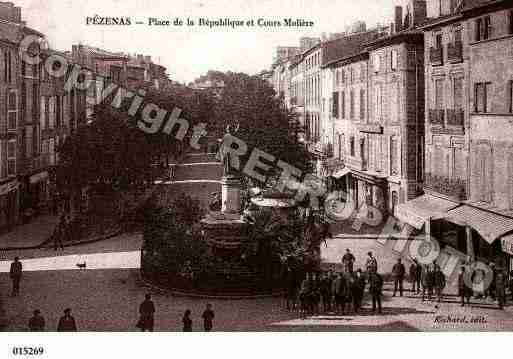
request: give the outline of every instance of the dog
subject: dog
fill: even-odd
[[[85,261],[82,263],[77,263],[76,266],[80,269],[86,269],[86,263]]]

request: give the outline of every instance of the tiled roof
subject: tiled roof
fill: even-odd
[[[364,50],[364,45],[368,42],[378,38],[380,36],[380,32],[376,30],[365,32],[355,34],[325,42],[322,45],[324,50],[323,53],[322,65],[324,66],[346,58],[352,57],[360,53]]]

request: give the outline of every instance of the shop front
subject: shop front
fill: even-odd
[[[17,223],[18,219],[18,214],[19,208],[18,204],[19,192],[19,182],[16,180],[6,183],[0,185],[0,231],[7,230],[11,228]]]
[[[511,266],[511,251],[513,240],[513,218],[505,215],[470,205],[466,204],[457,208],[450,210],[444,218],[447,221],[465,229],[466,238],[467,242],[471,244],[469,254],[474,260],[478,260],[487,263],[493,263],[498,267],[508,270]]]

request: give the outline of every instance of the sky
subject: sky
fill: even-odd
[[[298,46],[300,36],[319,36],[323,33],[343,32],[346,26],[357,20],[364,20],[369,28],[378,23],[388,24],[393,21],[394,5],[406,5],[407,0],[366,0],[362,1],[344,0],[153,0],[12,0],[16,5],[22,7],[22,17],[28,25],[45,34],[51,47],[63,51],[71,49],[71,45],[80,43],[126,53],[140,53],[151,56],[154,61],[167,67],[171,79],[181,82],[189,82],[210,70],[243,72],[254,74],[270,66],[277,46]],[[197,26],[198,18],[216,19],[227,18],[234,20],[262,19],[283,21],[283,18],[299,18],[314,22],[314,27],[274,27],[210,28]],[[129,26],[118,26],[86,25],[86,17],[130,17],[133,24]],[[196,22],[195,26],[147,26],[149,17],[161,19],[190,18]],[[145,25],[137,25],[134,21],[143,21]]]

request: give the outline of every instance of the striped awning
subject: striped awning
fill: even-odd
[[[405,223],[407,223],[420,230],[428,219],[434,219],[441,218],[446,215],[447,211],[459,205],[459,204],[448,200],[427,194],[421,196],[402,204],[396,206],[394,214],[396,218]]]
[[[346,175],[352,171],[348,168],[346,167],[344,168],[339,170],[335,172],[332,176],[333,177],[338,179]]]
[[[490,244],[500,237],[508,233],[513,231],[513,218],[468,205],[463,205],[463,206],[450,210],[444,218],[449,221],[461,225],[468,225],[474,229]]]

